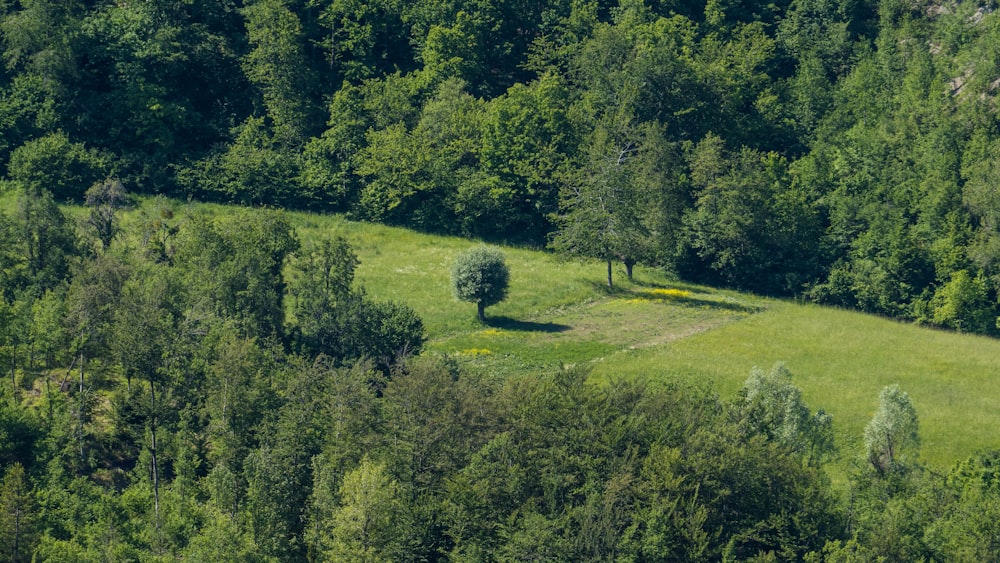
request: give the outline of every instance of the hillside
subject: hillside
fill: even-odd
[[[618,287],[610,293],[602,283],[603,267],[600,263],[562,260],[551,253],[513,248],[506,249],[512,274],[510,299],[488,311],[488,327],[477,324],[473,308],[452,298],[448,277],[453,256],[473,243],[463,239],[427,235],[401,229],[346,221],[341,218],[295,215],[305,238],[315,231],[345,235],[360,255],[358,279],[374,297],[405,301],[426,321],[429,351],[455,355],[472,364],[502,373],[539,372],[564,364],[589,364],[601,378],[638,377],[653,380],[679,378],[710,383],[724,399],[733,397],[754,366],[769,368],[778,361],[786,363],[810,407],[832,413],[841,454],[848,459],[860,452],[862,431],[874,412],[880,388],[895,382],[911,394],[921,422],[922,456],[941,471],[976,451],[1000,447],[1000,438],[991,429],[1000,425],[1000,340],[939,330],[845,310],[762,297],[676,282],[653,270],[638,267],[634,284],[624,279],[624,269],[617,269]]]
[[[858,551],[905,561],[918,556],[963,559],[970,548],[992,560],[992,543],[981,532],[999,491],[994,490],[996,403],[989,378],[996,370],[997,342],[844,311],[677,282],[652,269],[637,267],[630,282],[619,268],[607,286],[606,265],[524,248],[505,248],[511,275],[510,299],[488,308],[485,325],[478,322],[475,307],[450,296],[449,272],[459,253],[479,243],[321,215],[141,197],[125,208],[58,206],[47,193],[28,191],[0,219],[4,300],[0,301],[0,466],[0,548],[15,561],[99,560],[109,553],[128,561],[342,561],[366,550],[386,560],[604,560],[616,552],[654,560],[743,560],[781,552],[784,559],[831,558]],[[901,508],[909,511],[902,535],[882,523]]]
[[[986,0],[496,0],[310,0],[144,1],[19,0],[0,6],[0,561],[58,562],[569,561],[1000,561],[1000,395],[992,378],[1000,368],[1000,57],[1000,12]],[[462,280],[502,293],[511,267],[509,299],[488,306],[457,301],[448,287],[451,263],[479,256],[494,268],[463,271]],[[481,241],[505,246],[507,266],[492,248],[463,252]]]

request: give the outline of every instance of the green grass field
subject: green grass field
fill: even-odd
[[[842,468],[858,455],[863,428],[876,408],[878,391],[886,384],[897,383],[911,395],[920,418],[924,460],[941,471],[977,450],[1000,447],[1000,386],[1000,340],[955,334],[846,311],[770,299],[679,283],[651,270],[637,268],[635,283],[626,282],[622,268],[616,268],[616,289],[610,292],[604,283],[604,265],[595,262],[565,261],[542,251],[506,248],[512,278],[508,301],[487,309],[488,325],[477,323],[474,305],[453,299],[450,288],[450,268],[455,255],[476,242],[348,221],[338,216],[288,213],[304,244],[314,238],[341,235],[349,240],[361,260],[355,280],[374,298],[406,302],[422,317],[428,333],[427,351],[445,354],[499,376],[511,372],[536,373],[570,364],[590,364],[598,380],[636,376],[651,381],[676,378],[710,384],[725,400],[733,397],[753,366],[768,368],[780,360],[789,367],[809,406],[833,414]],[[158,214],[157,206],[171,205],[178,223],[188,213],[221,213],[226,207],[145,199],[141,210],[129,212],[125,224]]]
[[[622,271],[616,271],[618,287],[612,292],[603,285],[603,264],[560,260],[548,253],[507,248],[512,277],[509,300],[488,310],[488,326],[476,322],[474,305],[457,302],[450,294],[449,275],[452,258],[474,242],[346,221],[340,218],[294,215],[303,240],[321,233],[345,235],[362,258],[357,277],[373,297],[405,301],[424,318],[429,338],[427,350],[451,355],[497,373],[553,369],[564,364],[589,363],[599,378],[640,377],[650,380],[673,378],[710,383],[724,399],[733,397],[753,366],[768,368],[780,360],[788,366],[812,410],[822,408],[833,415],[842,465],[850,462],[861,448],[862,431],[876,408],[878,392],[886,384],[897,383],[910,394],[920,417],[924,460],[941,470],[980,449],[1000,448],[1000,387],[1000,340],[956,334],[847,311],[757,297],[674,282],[654,271],[638,268],[635,283],[626,282]]]
[[[771,301],[765,311],[743,320],[663,346],[627,355],[613,366],[603,362],[596,370],[600,374],[662,377],[664,373],[712,381],[723,396],[731,396],[740,387],[751,365],[768,367],[781,360],[789,367],[808,404],[814,409],[822,408],[832,414],[843,463],[847,463],[860,452],[862,431],[877,407],[877,396],[882,387],[895,382],[910,395],[920,419],[923,457],[931,466],[942,470],[977,450],[1000,447],[1000,436],[994,431],[1000,424],[1000,341],[988,338],[950,333],[836,309]]]

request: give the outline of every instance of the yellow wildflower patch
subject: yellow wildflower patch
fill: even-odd
[[[474,348],[472,349],[466,349],[459,352],[460,355],[467,356],[476,356],[489,355],[493,353],[488,349],[478,349]]]
[[[495,328],[490,328],[479,332],[478,335],[485,337],[497,337],[504,336],[507,334],[503,330]]]
[[[644,292],[652,297],[664,299],[681,298],[686,298],[691,295],[691,291],[671,288],[664,289],[655,289]]]

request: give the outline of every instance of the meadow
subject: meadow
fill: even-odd
[[[427,352],[447,354],[489,373],[538,372],[572,364],[588,363],[600,379],[639,377],[651,382],[677,380],[710,386],[724,398],[734,397],[754,365],[767,369],[777,362],[786,363],[811,410],[823,409],[833,415],[842,469],[854,461],[860,451],[863,430],[876,408],[879,389],[894,382],[911,395],[920,418],[923,460],[941,471],[976,451],[1000,447],[1000,436],[992,431],[1000,425],[1000,341],[917,326],[855,312],[762,297],[677,282],[652,269],[637,268],[634,282],[626,281],[623,267],[615,267],[615,289],[606,288],[602,263],[561,259],[550,253],[532,249],[505,248],[512,277],[508,300],[487,310],[487,325],[477,323],[474,305],[455,301],[448,284],[453,257],[476,242],[458,238],[434,236],[397,228],[348,221],[342,217],[292,213],[292,219],[305,243],[314,237],[342,235],[348,239],[361,259],[356,280],[375,298],[402,301],[413,307],[424,320],[428,335]]]
[[[810,408],[832,413],[840,455],[834,465],[845,470],[862,449],[861,436],[877,405],[878,390],[895,382],[910,394],[920,418],[923,460],[940,471],[979,450],[1000,448],[1000,436],[992,431],[1000,426],[1000,340],[954,333],[844,310],[763,297],[679,282],[654,269],[637,267],[633,282],[626,279],[623,266],[614,266],[615,288],[607,288],[603,263],[564,259],[539,249],[505,247],[511,278],[507,301],[487,309],[487,325],[478,323],[474,305],[457,301],[450,291],[450,268],[455,255],[478,242],[460,238],[429,235],[405,229],[351,221],[342,216],[288,212],[304,247],[323,237],[345,236],[360,259],[355,281],[375,299],[405,302],[422,317],[427,332],[426,352],[439,353],[497,378],[512,373],[538,373],[575,364],[590,365],[598,381],[637,377],[652,383],[675,381],[709,386],[724,399],[734,398],[753,366],[768,369],[777,362],[786,363]],[[182,203],[152,197],[124,215],[123,224],[146,221],[170,208],[173,223],[182,223],[187,215],[225,213],[226,206]],[[82,218],[81,208],[71,208],[71,213]]]

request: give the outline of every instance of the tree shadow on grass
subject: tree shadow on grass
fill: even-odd
[[[736,313],[744,313],[751,314],[760,312],[765,309],[757,305],[750,305],[724,298],[720,298],[704,293],[697,293],[691,292],[686,295],[658,295],[648,292],[637,292],[632,295],[632,299],[640,299],[654,303],[669,303],[686,307],[692,307],[700,309],[712,309],[722,311],[730,311]]]
[[[504,316],[488,316],[486,320],[486,325],[490,327],[504,330],[526,332],[540,332],[551,333],[564,332],[571,329],[571,326],[555,323],[541,323],[519,320]]]
[[[700,287],[695,284],[677,280],[666,283],[642,279],[637,276],[631,282],[633,286],[651,289],[680,289],[693,291],[700,291]]]
[[[689,307],[713,309],[742,313],[756,313],[763,310],[762,306],[745,303],[721,296],[700,291],[689,285],[679,284],[666,285],[654,284],[649,284],[650,289],[632,292],[632,298],[646,300],[651,302],[668,303]]]
[[[605,295],[618,296],[630,293],[629,289],[622,287],[617,283],[613,287],[609,287],[605,281],[596,281],[589,279],[583,279],[582,282],[592,287],[596,291]]]
[[[764,309],[759,306],[745,304],[733,301],[725,300],[706,299],[702,298],[696,294],[691,294],[693,295],[665,300],[667,302],[674,302],[686,306],[712,309],[751,314],[760,312]]]
[[[742,313],[756,313],[764,310],[761,306],[746,304],[733,300],[707,293],[697,288],[697,286],[680,282],[668,284],[633,280],[631,284],[645,289],[638,291],[619,285],[609,288],[606,283],[592,280],[581,280],[593,287],[597,291],[612,297],[639,299],[661,303],[671,303],[688,307],[705,308]],[[655,290],[669,290],[676,289],[685,294],[663,295],[657,295]]]

